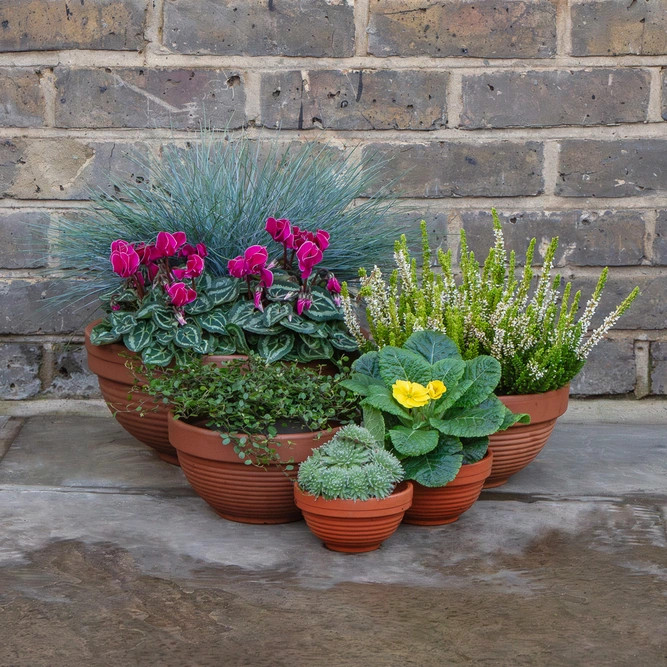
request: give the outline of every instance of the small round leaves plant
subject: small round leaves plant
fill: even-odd
[[[441,487],[454,479],[462,465],[480,461],[486,454],[490,435],[508,428],[517,422],[528,423],[528,415],[511,413],[493,393],[501,378],[501,365],[494,357],[482,355],[468,361],[463,360],[454,341],[438,331],[419,331],[412,334],[401,347],[385,346],[379,351],[368,352],[354,362],[352,376],[341,383],[362,398],[364,424],[377,440],[400,459],[408,479],[429,487]]]
[[[302,491],[327,500],[341,499],[359,501],[365,501],[373,498],[384,499],[391,495],[397,484],[404,479],[404,471],[399,460],[390,452],[382,448],[371,433],[365,428],[350,423],[338,431],[330,441],[314,451],[312,455],[299,466],[298,483]]]
[[[342,384],[343,374],[332,377],[320,374],[317,370],[295,364],[268,364],[258,356],[252,354],[246,359],[233,360],[220,367],[193,359],[183,366],[151,371],[145,367],[136,370],[140,376],[149,375],[144,391],[170,405],[174,417],[195,425],[218,431],[221,436],[221,446],[233,446],[239,457],[248,465],[254,464],[262,466],[276,463],[280,458],[276,449],[281,444],[274,439],[277,434],[284,434],[322,431],[354,421],[359,415],[358,398]]]

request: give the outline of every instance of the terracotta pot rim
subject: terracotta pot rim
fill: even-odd
[[[561,393],[566,389],[567,389],[569,395],[570,382],[565,385],[557,389],[544,392],[535,393],[531,394],[497,394],[497,398],[513,398],[530,400],[533,399],[541,399],[542,397],[551,396]]]
[[[295,482],[294,489],[294,495],[297,506],[303,511],[326,516],[342,518],[350,518],[389,515],[405,511],[411,505],[414,491],[413,482],[409,480],[405,480],[396,487],[390,496],[381,500],[375,498],[364,501],[358,501],[343,499],[328,500],[321,497],[317,497],[305,492]]]

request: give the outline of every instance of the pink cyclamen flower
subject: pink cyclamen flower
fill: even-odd
[[[301,274],[304,281],[309,278],[315,265],[322,261],[323,254],[320,248],[312,241],[306,241],[299,248],[296,253]]]
[[[187,260],[186,267],[183,269],[173,269],[174,276],[179,279],[188,278],[195,278],[201,275],[204,269],[204,260],[198,255],[194,254],[189,256]]]
[[[341,286],[334,275],[330,274],[326,287],[328,291],[335,294],[339,294],[341,291]]]
[[[135,274],[139,268],[140,262],[139,256],[132,246],[132,245],[122,241],[115,241],[112,245],[112,250],[110,256],[110,260],[114,272],[124,278],[129,278]]]
[[[196,247],[191,244],[187,243],[179,250],[179,257],[183,257],[187,258],[191,255],[198,254]]]
[[[118,304],[113,304],[111,308],[112,311],[119,311],[121,310],[121,306]]]
[[[312,299],[305,297],[300,297],[297,301],[297,314],[302,315],[304,311],[309,309],[312,305]]]
[[[176,232],[173,234],[165,231],[158,233],[155,245],[156,252],[159,253],[159,257],[169,257],[174,256],[177,252],[186,242],[186,234],[183,232]]]
[[[148,276],[151,282],[154,280],[159,270],[159,268],[157,264],[151,262],[146,265]]]
[[[263,305],[261,300],[263,295],[263,290],[261,287],[254,291],[254,307],[262,312],[264,311]]]
[[[254,245],[245,250],[244,257],[247,265],[248,273],[254,274],[259,273],[259,269],[265,266],[268,259],[268,251],[266,247],[259,245]]]
[[[260,281],[262,286],[268,288],[273,285],[274,278],[274,274],[267,268],[261,267],[259,271],[260,275]]]
[[[293,240],[293,236],[290,221],[287,219],[276,219],[272,217],[269,217],[266,222],[265,229],[272,237],[276,242],[281,243],[290,249]]]
[[[197,296],[197,294],[195,290],[188,287],[182,282],[178,282],[166,286],[165,289],[173,305],[177,307],[181,307],[195,300]]]
[[[202,243],[198,243],[196,246],[197,253],[200,257],[204,258],[208,256],[208,251],[206,246]]]
[[[229,274],[233,277],[238,278],[242,278],[248,275],[247,266],[246,262],[243,256],[237,256],[237,257],[229,261],[227,266]]]
[[[324,230],[318,229],[316,233],[311,235],[311,236],[315,237],[311,239],[320,249],[323,253],[329,246],[330,242],[330,234]]]
[[[131,248],[135,247],[130,243],[121,239],[117,239],[111,243],[111,252],[122,251],[126,251]]]

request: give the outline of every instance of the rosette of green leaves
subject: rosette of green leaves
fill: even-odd
[[[379,351],[366,353],[353,363],[353,374],[343,385],[362,396],[364,423],[376,439],[400,459],[406,473],[406,477],[428,487],[442,487],[455,478],[461,466],[481,460],[487,452],[490,435],[508,428],[517,422],[528,423],[528,415],[512,413],[493,393],[500,380],[501,368],[497,360],[489,356],[479,356],[469,361],[463,360],[454,342],[444,334],[433,331],[420,331],[412,334],[401,348],[388,346]],[[397,380],[406,380],[426,386],[431,381],[442,381],[448,390],[440,397],[422,408],[407,409],[393,398],[392,388]]]
[[[293,310],[299,286],[285,280],[277,280],[266,294],[269,304],[262,312],[255,308],[253,302],[241,297],[245,282],[231,277],[215,277],[205,274],[194,283],[198,298],[184,307],[185,325],[178,323],[175,310],[162,290],[152,288],[141,301],[133,289],[125,289],[108,293],[102,300],[108,315],[91,331],[91,343],[95,345],[122,343],[131,351],[140,354],[143,362],[149,365],[166,366],[174,361],[181,366],[190,356],[246,354],[254,351],[269,364],[280,360],[305,362],[334,359],[343,353],[357,350],[357,344],[347,331],[342,312],[325,288],[313,287],[313,304],[301,317]],[[111,300],[122,309],[111,311]]]

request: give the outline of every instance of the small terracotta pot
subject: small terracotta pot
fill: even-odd
[[[461,466],[456,478],[443,487],[432,488],[413,482],[415,488],[412,506],[406,513],[404,521],[409,524],[429,526],[434,525],[442,525],[454,522],[476,502],[482,490],[484,483],[491,471],[494,454],[489,450],[483,459],[475,463]]]
[[[396,531],[412,501],[413,495],[413,482],[403,482],[394,491],[392,495],[384,499],[372,499],[365,501],[337,500],[328,500],[305,493],[295,483],[294,488],[294,497],[297,505],[302,511],[308,527],[324,544],[330,550],[349,553],[357,553],[375,550]]]
[[[569,384],[559,389],[541,394],[498,396],[504,405],[516,413],[528,413],[531,418],[530,424],[517,424],[504,431],[490,436],[490,449],[495,453],[491,473],[483,488],[493,488],[505,484],[511,476],[523,469],[536,457],[545,445],[555,426],[557,418],[563,415],[567,410],[569,397]]]
[[[110,410],[122,427],[139,441],[156,450],[161,459],[173,465],[179,465],[176,450],[170,445],[167,422],[168,408],[161,402],[156,403],[151,396],[142,391],[132,391],[135,379],[132,373],[125,365],[128,359],[139,360],[139,355],[130,351],[120,343],[98,346],[90,343],[90,332],[102,319],[98,319],[85,327],[85,344],[88,355],[88,364],[91,371],[97,375],[102,395]],[[227,357],[215,356],[204,358],[220,365],[226,360],[237,358],[248,358],[243,355],[231,355]],[[143,416],[137,410],[138,406],[142,408]],[[131,392],[132,398],[127,400]]]
[[[197,493],[223,518],[241,523],[262,524],[277,524],[300,520],[302,516],[294,501],[293,482],[297,474],[297,466],[287,472],[282,464],[270,465],[264,468],[253,465],[245,465],[234,450],[233,444],[223,445],[220,433],[209,429],[191,425],[170,416],[168,422],[170,442],[178,452],[179,461],[188,481]],[[296,464],[302,462],[317,448],[331,439],[338,428],[327,431],[277,435],[275,439],[283,444],[277,450],[281,461],[285,464],[291,460]]]

